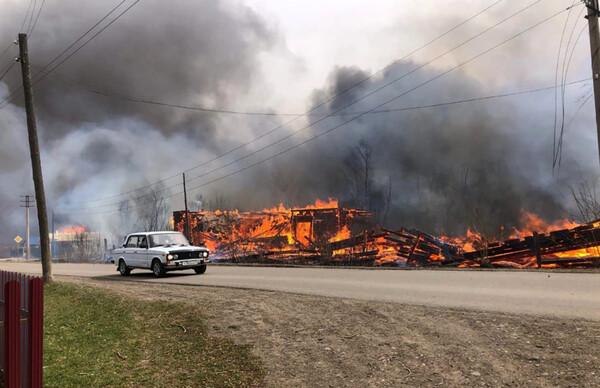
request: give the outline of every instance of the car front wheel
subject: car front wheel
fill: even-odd
[[[119,271],[122,276],[127,276],[130,274],[131,270],[132,269],[128,268],[124,260],[120,260],[119,265]]]
[[[204,264],[202,266],[194,268],[195,273],[198,274],[204,274],[206,272],[207,266],[208,265]]]
[[[160,277],[164,276],[166,271],[165,270],[163,264],[157,259],[155,259],[152,264],[152,271],[155,277],[159,278]]]

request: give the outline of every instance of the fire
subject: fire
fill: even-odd
[[[564,266],[595,266],[600,253],[600,223],[581,225],[567,219],[546,223],[536,214],[522,210],[518,227],[512,228],[508,240],[502,241],[487,237],[475,229],[468,229],[463,237],[436,237],[414,229],[386,230],[372,223],[369,213],[363,210],[341,207],[337,199],[330,198],[302,207],[287,207],[282,204],[259,211],[249,212],[219,210],[212,212],[201,211],[189,213],[190,240],[194,243],[203,243],[209,248],[216,259],[237,261],[321,263],[365,265],[420,266],[450,266],[463,267],[482,266],[530,268],[539,266],[549,268]],[[175,230],[185,231],[185,212],[174,212],[172,223]],[[597,231],[599,239],[598,245],[593,239]]]
[[[59,227],[58,232],[60,234],[79,234],[87,232],[85,226],[80,226],[70,225],[72,226],[67,226]]]
[[[278,258],[284,256],[310,257],[323,254],[326,245],[351,238],[352,234],[350,226],[354,219],[368,216],[367,212],[361,210],[340,208],[338,200],[330,197],[327,201],[318,200],[313,204],[297,208],[280,205],[254,212],[241,212],[237,210],[232,211],[196,212],[189,214],[190,232],[190,239],[195,243],[203,242],[218,257],[231,259],[268,256]],[[175,212],[173,219],[174,230],[185,231],[185,212]]]
[[[570,229],[580,226],[579,224],[567,219],[559,220],[553,222],[549,224],[545,222],[537,215],[521,208],[520,223],[522,226],[518,229],[513,227],[513,232],[510,237],[512,239],[516,238],[521,239],[533,235],[533,232],[542,233],[548,233],[555,230]]]

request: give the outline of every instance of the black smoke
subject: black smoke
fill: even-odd
[[[521,209],[537,213],[548,220],[568,216],[573,210],[568,187],[597,176],[588,156],[596,154],[595,138],[585,125],[590,123],[589,109],[584,109],[581,124],[570,129],[578,135],[566,138],[561,174],[552,171],[552,92],[432,108],[370,114],[344,124],[355,116],[347,113],[366,111],[442,73],[444,65],[429,66],[346,108],[356,100],[421,65],[417,60],[405,61],[353,88],[371,72],[358,67],[334,67],[325,85],[317,85],[305,104],[315,115],[297,121],[225,157],[188,172],[191,203],[196,196],[248,210],[283,204],[303,206],[319,198],[338,197],[344,205],[368,208],[388,227],[414,226],[433,233],[463,234],[470,226],[492,235],[519,222]],[[128,102],[90,93],[88,87],[168,103],[267,111],[256,92],[265,82],[260,55],[276,51],[283,39],[262,17],[237,1],[185,0],[172,5],[156,0],[144,0],[57,70],[58,77],[76,81],[76,85],[51,76],[35,85],[36,101],[49,207],[57,210],[61,222],[86,223],[100,230],[117,234],[118,215],[113,213],[95,215],[69,214],[79,207],[95,206],[84,213],[115,209],[123,197],[85,204],[79,202],[130,190],[168,176],[175,176],[163,184],[165,196],[181,191],[179,172],[210,159],[287,122],[291,117],[264,118],[216,115]],[[23,231],[23,217],[16,205],[20,194],[32,194],[25,121],[21,98],[0,111],[0,225],[4,242]],[[43,66],[111,8],[102,2],[87,2],[83,13],[79,1],[48,2],[30,41],[31,61],[38,66]],[[491,87],[466,68],[447,75],[381,108],[386,109],[419,106],[538,87],[527,83],[526,75],[512,83],[490,80]],[[0,4],[0,42],[12,41],[24,10]],[[18,71],[14,69],[0,86],[0,99],[18,89],[20,83]],[[230,166],[210,172],[295,131],[302,130],[293,137]],[[276,154],[340,125],[336,130],[280,156]],[[523,59],[520,53],[508,54],[501,61],[521,66]],[[182,195],[168,197],[171,209],[182,209]],[[317,123],[318,115],[338,112],[346,115],[331,117]],[[275,158],[250,168],[255,163],[271,156]],[[242,173],[219,179],[247,167]],[[518,49],[528,50],[521,41]]]

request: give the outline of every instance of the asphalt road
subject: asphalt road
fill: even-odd
[[[245,288],[316,295],[445,307],[475,309],[513,313],[520,313],[590,319],[600,321],[600,273],[577,273],[494,271],[378,270],[311,268],[293,268],[210,266],[204,275],[195,275],[193,271],[172,272],[162,279],[154,279],[149,271],[132,271],[131,276],[124,278],[117,274],[115,266],[106,264],[54,264],[53,268],[56,275],[64,275],[88,277],[102,277],[118,280],[142,281],[159,284],[166,283],[188,285]],[[0,269],[30,273],[41,273],[41,263],[0,262]]]

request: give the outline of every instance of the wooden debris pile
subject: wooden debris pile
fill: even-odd
[[[498,243],[491,243],[484,249],[464,253],[465,265],[480,263],[485,259],[493,266],[518,267],[589,267],[598,266],[600,253],[600,228],[597,223],[588,223],[575,228],[553,231],[547,234],[539,234],[534,232],[532,236],[521,239],[513,239]]]

